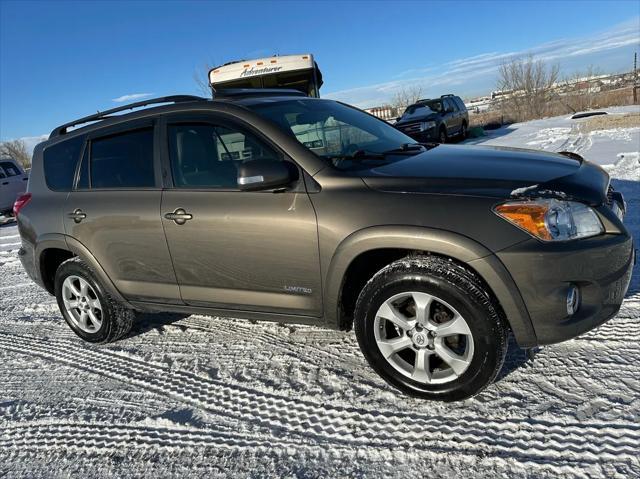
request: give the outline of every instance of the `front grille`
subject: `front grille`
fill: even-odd
[[[399,128],[403,131],[411,133],[412,132],[417,132],[421,131],[420,127],[420,123],[412,123],[414,124],[403,125]]]

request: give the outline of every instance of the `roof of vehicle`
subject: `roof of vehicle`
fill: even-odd
[[[297,54],[293,55],[275,56],[250,60],[240,60],[226,63],[222,65],[211,68],[208,73],[209,83],[213,85],[235,80],[239,78],[264,75],[274,73],[280,73],[305,69],[310,69],[317,67],[312,54]]]
[[[432,98],[420,99],[418,100],[410,106],[426,103],[433,101],[437,101],[448,97],[457,97],[457,95],[451,94],[446,94],[436,98]]]
[[[232,103],[244,106],[278,98],[287,99],[294,97],[308,97],[298,90],[280,89],[229,89],[218,94],[212,99],[189,95],[178,95],[155,98],[136,102],[100,112],[71,121],[57,127],[50,133],[49,140],[69,133],[69,129],[81,125],[87,125],[77,129],[85,130],[102,124],[105,120],[116,119],[122,121],[138,118],[141,111],[146,113],[154,112],[172,105],[194,105],[199,106],[226,103]],[[137,110],[121,115],[115,115],[117,113],[133,109]],[[154,108],[139,109],[151,106]]]

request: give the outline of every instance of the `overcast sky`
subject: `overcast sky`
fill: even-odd
[[[0,140],[34,136],[33,143],[60,123],[128,101],[177,93],[201,94],[193,78],[195,71],[204,72],[204,65],[271,55],[309,52],[315,54],[325,79],[322,96],[339,99],[365,108],[387,102],[400,87],[420,84],[426,96],[453,92],[465,97],[487,94],[495,88],[497,67],[505,60],[530,53],[560,66],[567,76],[592,64],[606,72],[630,71],[634,52],[640,50],[640,9],[638,1],[498,2],[252,2],[37,2],[0,0]]]

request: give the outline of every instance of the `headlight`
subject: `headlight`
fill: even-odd
[[[435,127],[436,125],[435,121],[428,121],[426,122],[421,122],[420,125],[420,130],[423,131],[430,129]]]
[[[604,230],[602,223],[592,208],[579,202],[563,201],[552,199],[536,199],[538,200],[508,202],[495,207],[495,212],[500,216],[539,239],[546,241],[564,241],[589,237],[601,234]]]

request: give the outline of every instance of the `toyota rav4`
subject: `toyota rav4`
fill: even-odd
[[[612,190],[606,171],[576,155],[501,148],[420,144],[381,120],[340,102],[303,97],[297,91],[229,91],[213,100],[184,96],[166,97],[100,113],[58,127],[35,150],[28,190],[15,204],[22,245],[18,255],[31,278],[56,297],[62,315],[75,334],[90,342],[109,342],[127,335],[140,312],[197,313],[310,324],[345,330],[354,327],[361,350],[371,367],[392,385],[409,394],[436,400],[459,400],[479,392],[495,378],[503,362],[510,333],[523,349],[567,340],[596,327],[617,313],[628,286],[635,255],[632,240],[622,221],[625,205],[621,194]],[[119,115],[126,107],[138,110]]]

